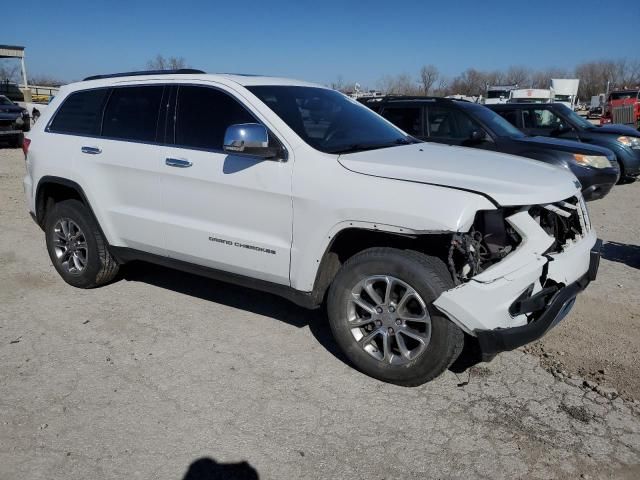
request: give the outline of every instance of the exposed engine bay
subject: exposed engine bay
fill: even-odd
[[[563,201],[548,204],[536,205],[530,207],[510,208],[478,212],[472,227],[468,232],[452,234],[447,257],[448,267],[457,286],[467,281],[503,259],[520,245],[522,238],[506,219],[518,212],[526,211],[548,236],[554,242],[545,250],[544,255],[561,253],[580,241],[591,229],[587,210],[582,199],[574,196]]]
[[[490,211],[483,211],[479,212],[470,231],[465,233],[455,233],[452,237],[448,255],[448,266],[456,285],[462,284],[501,260],[514,250],[521,241],[520,237],[513,227],[506,222],[505,218],[514,212],[501,209]]]

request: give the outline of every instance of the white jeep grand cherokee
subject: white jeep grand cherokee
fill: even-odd
[[[517,157],[464,148],[418,142],[364,106],[335,91],[310,83],[257,76],[215,75],[185,70],[161,73],[138,72],[93,77],[62,88],[25,143],[27,173],[23,181],[28,208],[45,233],[48,252],[57,271],[70,285],[89,289],[113,280],[120,264],[137,258],[275,293],[311,309],[326,303],[331,328],[340,347],[356,368],[376,378],[402,385],[417,385],[433,379],[450,366],[466,343],[484,360],[539,338],[568,313],[577,295],[596,276],[600,244],[592,228],[575,176],[565,170]]]

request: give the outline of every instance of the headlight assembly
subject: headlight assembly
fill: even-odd
[[[634,149],[640,149],[640,138],[636,137],[621,136],[616,139],[625,146],[630,147]]]
[[[572,155],[577,163],[582,166],[586,166],[594,168],[608,168],[612,166],[610,162],[606,156],[587,155],[577,154]]]

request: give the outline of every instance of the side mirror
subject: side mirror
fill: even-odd
[[[486,140],[487,139],[486,134],[484,131],[480,130],[473,130],[470,134],[468,140],[471,143],[480,143]]]
[[[266,159],[276,157],[276,150],[269,147],[269,139],[266,127],[257,123],[247,123],[245,124],[236,124],[229,126],[226,130],[223,143],[223,148],[225,152],[235,154],[241,154],[255,156]]]
[[[559,123],[556,128],[551,131],[550,134],[552,136],[558,136],[568,132],[572,130],[572,127],[566,125],[562,123]]]

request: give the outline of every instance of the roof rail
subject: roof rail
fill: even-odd
[[[84,78],[83,81],[112,78],[131,76],[156,75],[184,74],[202,74],[207,73],[201,70],[196,69],[192,69],[182,68],[184,69],[166,70],[156,70],[138,71],[115,73],[111,74],[95,75]]]
[[[385,103],[389,101],[402,100],[424,100],[435,101],[452,102],[456,99],[444,98],[446,97],[422,96],[396,95],[385,95],[387,96],[375,97],[362,97],[357,99],[363,103]]]

